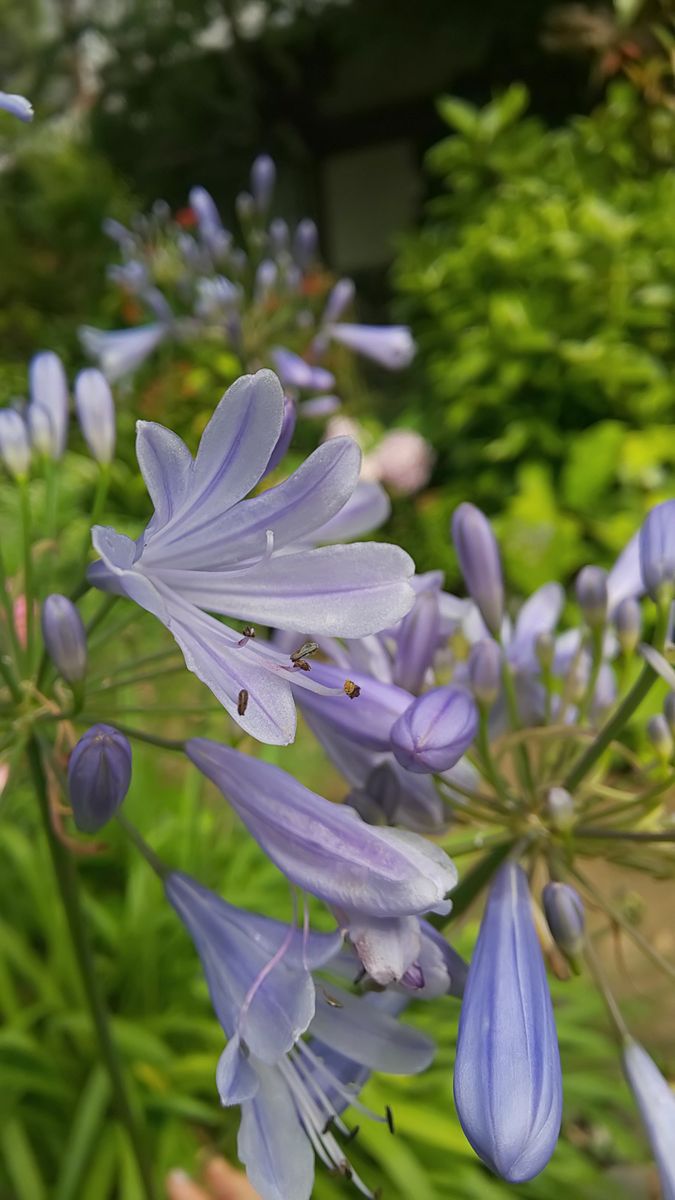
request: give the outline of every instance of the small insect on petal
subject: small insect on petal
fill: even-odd
[[[244,689],[239,691],[238,697],[237,710],[239,716],[244,716],[247,708],[249,697],[249,693]]]
[[[361,688],[351,680],[347,679],[343,685],[343,689],[346,695],[351,699],[358,698],[361,692]]]
[[[253,626],[248,625],[243,628],[243,636],[247,638],[255,638],[256,632]]]

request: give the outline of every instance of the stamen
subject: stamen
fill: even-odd
[[[374,1122],[381,1124],[386,1123],[386,1118],[375,1112],[359,1100],[357,1091],[348,1085],[343,1084],[319,1056],[311,1048],[307,1042],[299,1041],[294,1048],[300,1058],[307,1058],[316,1071],[322,1074],[327,1083],[327,1087],[332,1090],[343,1099],[348,1106],[352,1107]]]
[[[238,695],[237,711],[239,716],[244,716],[247,708],[249,698],[249,694],[247,690],[241,689]]]
[[[344,693],[351,699],[355,699],[359,697],[361,692],[361,688],[351,680],[347,679],[343,686]]]
[[[386,1121],[390,1132],[393,1136],[395,1134],[395,1130],[393,1114],[392,1110],[389,1105],[385,1105],[385,1109]]]

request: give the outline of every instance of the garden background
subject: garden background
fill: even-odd
[[[392,494],[392,518],[377,536],[403,544],[422,570],[441,567],[451,591],[459,583],[447,522],[461,499],[476,502],[495,520],[511,590],[524,596],[551,577],[571,579],[584,563],[610,564],[651,505],[673,495],[675,362],[675,27],[668,2],[556,7],[539,0],[477,5],[460,0],[124,0],[104,5],[93,0],[0,0],[2,87],[31,96],[37,116],[30,130],[4,119],[0,133],[0,385],[4,401],[26,390],[26,362],[39,348],[59,351],[72,375],[84,362],[77,327],[134,325],[142,316],[105,275],[116,249],[101,229],[106,217],[130,220],[160,198],[180,212],[194,183],[208,187],[228,222],[256,153],[272,153],[279,172],[277,208],[291,222],[308,213],[317,220],[326,265],[358,283],[358,320],[409,322],[419,349],[411,367],[396,375],[337,361],[344,415],[358,422],[366,451],[392,426],[414,429],[430,441],[436,458],[428,485],[414,495]],[[8,1200],[133,1200],[139,1192],[131,1150],[114,1120],[35,820],[10,774],[0,814],[0,1199]],[[449,1070],[457,1011],[453,1000],[417,1016],[443,1046],[436,1063],[422,1079],[370,1084],[369,1096],[394,1105],[400,1138],[365,1126],[353,1151],[357,1169],[372,1158],[390,1200],[589,1197],[657,1195],[598,997],[577,980],[558,985],[555,995],[566,1076],[564,1137],[547,1172],[532,1184],[510,1187],[493,1179],[472,1154],[454,1117]],[[214,1103],[213,1072],[221,1041],[194,951],[145,866],[109,831],[80,865],[99,967],[122,1051],[160,1170],[195,1169],[204,1150],[234,1151],[237,1116]],[[285,912],[286,885],[202,782],[168,764],[161,780],[138,753],[128,810],[166,860],[247,907]],[[123,459],[133,462],[133,421],[138,415],[166,421],[193,444],[238,364],[216,344],[167,345],[117,393]],[[170,705],[204,705],[203,691],[182,676],[127,686],[114,672],[130,632],[122,626],[103,635],[116,702],[144,712],[171,736]],[[654,1028],[654,1004],[668,1010],[666,993],[625,948],[607,946],[607,962],[638,1029],[647,1027],[665,1071],[675,1072],[673,1030]],[[619,871],[607,883],[616,905],[667,953],[675,947],[672,912],[650,913],[645,886]],[[73,513],[63,554],[83,540],[94,466],[75,453],[68,458],[62,501]],[[283,762],[308,784],[337,799],[344,789],[309,738],[300,737]],[[121,463],[107,499],[112,523],[145,515],[146,495]],[[345,1185],[320,1172],[315,1195],[323,1200],[345,1194]],[[1,492],[3,538],[12,543],[15,520],[10,493]],[[316,433],[302,424],[293,445],[292,462],[312,448]],[[146,616],[148,654],[162,643]],[[471,913],[457,945],[475,932]]]

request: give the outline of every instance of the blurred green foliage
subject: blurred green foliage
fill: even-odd
[[[675,224],[675,110],[647,104],[629,84],[616,84],[598,109],[555,130],[526,115],[527,90],[516,84],[482,110],[449,96],[438,107],[453,133],[430,151],[427,163],[440,185],[421,228],[404,241],[395,270],[400,314],[410,321],[420,346],[414,406],[415,424],[437,447],[440,494],[425,500],[415,539],[422,548],[422,566],[439,565],[448,514],[459,500],[471,499],[498,517],[511,582],[526,592],[554,574],[572,572],[589,559],[611,560],[647,505],[669,493],[675,448],[666,430],[675,409]]]

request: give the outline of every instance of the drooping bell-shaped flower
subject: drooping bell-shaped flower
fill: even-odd
[[[409,771],[416,773],[433,773],[444,772],[455,766],[474,740],[478,731],[479,718],[475,701],[469,692],[463,688],[454,685],[435,688],[417,698],[392,726],[390,737],[391,747],[398,761]]]
[[[126,736],[113,727],[101,723],[90,727],[77,743],[70,757],[68,768],[68,792],[75,822],[79,829],[88,833],[95,833],[112,818],[124,800],[130,784],[132,764],[131,748]]]
[[[366,825],[351,807],[332,803],[306,788],[282,769],[207,739],[196,738],[186,741],[186,751],[191,760],[223,793],[267,855],[292,882],[344,913],[383,918],[422,914],[442,904],[458,878],[453,863],[440,848],[410,832]]]
[[[9,113],[25,123],[32,121],[34,116],[34,111],[32,105],[29,100],[22,96],[17,94],[11,94],[0,92],[0,109]]]
[[[542,899],[547,922],[554,940],[563,953],[569,958],[576,959],[583,948],[585,939],[585,914],[583,902],[575,889],[569,885],[561,882],[551,882],[543,888]]]
[[[31,407],[38,406],[45,410],[49,416],[52,433],[51,457],[55,459],[61,458],[65,450],[67,438],[69,405],[68,388],[64,367],[59,357],[51,351],[44,351],[35,355],[31,361],[29,369],[29,379]]]
[[[452,533],[461,571],[469,593],[477,606],[490,632],[496,637],[500,635],[503,617],[504,593],[501,560],[496,540],[489,521],[477,507],[469,503],[462,503],[455,511],[452,521]]]
[[[666,501],[651,510],[645,519],[639,533],[639,545],[641,573],[647,591],[656,599],[664,586],[672,588],[675,583],[675,501]]]
[[[461,1125],[474,1150],[494,1172],[513,1184],[530,1180],[545,1167],[555,1148],[561,1124],[562,1106],[561,1070],[554,1018],[544,963],[533,921],[527,877],[521,867],[511,862],[501,867],[494,878],[467,978],[460,1017],[454,1079],[455,1102]]]
[[[379,326],[339,322],[326,327],[326,333],[334,341],[390,370],[401,370],[409,365],[415,354],[415,344],[409,328],[405,326]]]
[[[272,359],[277,372],[283,384],[288,387],[321,391],[331,389],[335,384],[335,379],[331,372],[320,366],[310,364],[298,354],[282,347],[277,347],[272,350]]]
[[[623,1049],[623,1063],[624,1071],[638,1106],[659,1172],[663,1196],[663,1200],[675,1200],[675,1093],[651,1058],[640,1044],[630,1038]]]
[[[114,458],[116,434],[114,401],[107,379],[100,371],[94,368],[89,368],[80,372],[75,381],[75,403],[77,415],[84,439],[95,460],[102,465],[108,465]]]
[[[42,609],[42,632],[47,652],[63,678],[71,684],[80,683],[84,678],[87,667],[87,650],[85,629],[79,611],[68,597],[55,593],[46,597]]]

